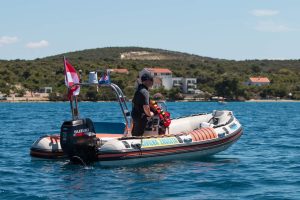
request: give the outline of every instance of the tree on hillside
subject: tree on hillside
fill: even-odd
[[[5,81],[1,80],[0,81],[0,92],[8,96],[10,93],[10,88]]]
[[[286,60],[282,61],[276,60],[251,60],[239,61],[209,58],[177,52],[148,48],[126,47],[108,48],[104,48],[92,49],[74,52],[64,54],[70,61],[75,66],[76,70],[82,69],[83,73],[82,81],[87,81],[89,72],[95,70],[106,68],[126,68],[131,72],[127,75],[112,74],[111,78],[113,83],[117,83],[125,92],[129,97],[134,91],[134,82],[140,70],[147,67],[168,68],[173,72],[173,77],[192,77],[197,78],[198,88],[209,93],[214,94],[217,89],[220,96],[224,95],[229,97],[236,98],[240,96],[247,98],[257,98],[258,94],[266,95],[270,93],[273,96],[285,96],[287,92],[293,94],[293,98],[299,98],[300,72],[300,60]],[[0,89],[3,92],[8,93],[14,89],[13,86],[17,84],[24,86],[32,91],[44,86],[50,86],[58,95],[65,94],[63,62],[63,55],[57,55],[50,57],[28,61],[24,60],[14,60],[8,61],[4,60],[0,60],[0,77],[2,83]],[[271,81],[271,91],[263,91],[264,87],[255,87],[248,86],[243,88],[239,83],[236,90],[232,76],[240,83],[247,80],[250,76],[267,76]],[[164,55],[171,59],[149,60],[138,59],[132,60],[120,59],[121,53],[128,52],[135,52],[138,51],[146,51]],[[169,94],[174,98],[180,97],[180,93],[173,91]],[[96,99],[102,98],[109,99],[109,97],[102,93]],[[85,92],[82,88],[82,100],[86,100]],[[219,76],[228,77],[226,81]],[[224,81],[225,86],[222,86],[222,81]]]
[[[39,90],[39,86],[40,88],[38,81],[36,80],[31,80],[27,82],[26,82],[23,84],[25,88],[29,90],[31,93],[31,95],[33,95],[32,93]]]
[[[220,82],[217,83],[215,87],[215,91],[216,90],[218,96],[221,96],[230,99],[236,99],[239,88],[239,82],[236,78],[232,79],[226,78]]]
[[[23,72],[22,77],[25,79],[23,80],[27,80],[31,75],[31,73],[30,72],[26,70],[26,71]]]
[[[97,91],[95,87],[89,87],[88,90],[85,95],[86,99],[90,101],[97,101]]]
[[[252,72],[255,73],[260,73],[261,72],[261,68],[257,65],[255,64],[254,63],[251,67]]]
[[[184,98],[182,94],[180,93],[180,89],[178,88],[172,88],[172,89],[168,91],[168,96],[169,100],[174,100],[172,101],[179,100],[183,100]]]

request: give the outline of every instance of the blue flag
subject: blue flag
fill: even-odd
[[[110,76],[108,71],[104,71],[106,72],[103,72],[101,78],[99,80],[99,84],[110,84]]]

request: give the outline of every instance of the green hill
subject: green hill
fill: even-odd
[[[251,60],[239,61],[219,59],[198,56],[184,53],[158,49],[134,47],[110,47],[104,48],[91,49],[73,52],[32,60],[0,60],[0,92],[8,94],[12,92],[20,93],[24,92],[14,86],[21,85],[26,89],[33,91],[37,90],[41,87],[48,86],[52,86],[54,91],[65,95],[66,89],[64,85],[63,64],[63,57],[64,55],[77,70],[81,69],[83,72],[83,79],[87,80],[88,71],[105,69],[106,68],[126,68],[130,71],[129,75],[124,75],[118,74],[112,75],[112,80],[122,88],[127,96],[131,97],[134,91],[134,82],[139,71],[145,67],[159,67],[168,68],[173,71],[173,76],[188,77],[193,77],[197,78],[199,89],[213,95],[220,95],[235,99],[244,99],[262,97],[287,97],[288,93],[292,93],[294,98],[300,99],[300,60]],[[267,76],[271,81],[271,86],[255,87],[244,86],[243,83],[247,81],[250,76]],[[96,97],[89,97],[89,89],[81,91],[81,99],[94,98],[99,99],[112,98],[109,96],[103,96],[105,92]],[[161,92],[168,95],[167,92],[162,90]]]

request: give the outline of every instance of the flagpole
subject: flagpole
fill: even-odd
[[[74,117],[77,121],[79,118],[78,104],[78,100],[76,96],[73,96],[75,103],[74,116]]]
[[[74,114],[73,99],[73,95],[72,95],[69,100],[70,102],[70,106],[72,115],[72,119],[75,120]],[[64,64],[64,69],[66,82],[69,82],[68,79],[66,68],[66,61],[65,56],[63,56]],[[70,88],[68,85],[68,92],[67,94],[71,93],[70,92]]]
[[[73,101],[73,96],[71,96],[70,100],[70,104],[72,116],[72,119],[75,120],[74,112]]]

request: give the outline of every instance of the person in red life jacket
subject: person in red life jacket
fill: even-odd
[[[153,78],[151,74],[147,73],[146,73],[141,76],[141,84],[139,84],[132,101],[132,110],[131,114],[133,121],[132,136],[142,136],[144,133],[147,123],[148,122],[147,117],[151,117],[155,114],[150,110],[150,98],[149,91],[148,91],[153,85]]]

